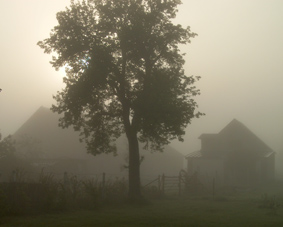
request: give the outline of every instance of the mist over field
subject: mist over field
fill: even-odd
[[[210,226],[283,226],[283,88],[283,37],[283,0],[184,0],[180,6],[177,0],[0,0],[1,51],[0,60],[0,225],[7,226]],[[178,6],[177,18],[173,17]]]
[[[200,149],[200,142],[198,138],[202,133],[217,133],[231,121],[237,118],[277,153],[276,158],[277,170],[281,171],[280,164],[282,160],[283,146],[282,138],[283,132],[283,123],[282,119],[283,111],[282,98],[283,70],[282,66],[283,54],[283,23],[282,16],[283,2],[279,0],[269,1],[227,1],[223,0],[211,1],[199,1],[193,0],[184,2],[179,8],[179,12],[175,21],[185,26],[190,26],[192,31],[198,34],[192,41],[190,45],[180,47],[182,52],[186,53],[186,62],[185,66],[186,74],[199,76],[203,77],[196,85],[201,91],[201,95],[196,98],[200,111],[207,114],[199,119],[194,119],[188,127],[183,143],[173,141],[171,146],[184,155]],[[1,61],[0,86],[2,90],[0,94],[0,132],[4,137],[17,131],[41,105],[49,108],[54,101],[51,96],[63,87],[64,68],[56,72],[49,63],[51,56],[45,55],[36,43],[48,36],[50,31],[57,23],[55,14],[69,5],[69,0],[51,1],[44,0],[14,1],[5,0],[0,2],[1,24],[2,39],[0,44],[1,50]]]

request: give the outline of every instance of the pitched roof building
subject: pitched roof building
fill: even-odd
[[[187,163],[187,169],[190,174],[197,173],[201,181],[208,183],[215,179],[219,185],[238,185],[245,186],[273,179],[274,175],[275,152],[260,139],[243,124],[237,120],[234,119],[224,128],[218,134],[202,134],[199,138],[201,141],[201,150],[186,155]]]
[[[127,170],[123,166],[127,166],[128,152],[128,144],[127,139],[123,136],[117,140],[118,155],[114,157],[112,154],[103,154],[95,156],[88,154],[85,148],[85,144],[79,142],[79,133],[74,131],[72,128],[64,129],[58,127],[58,123],[59,115],[51,112],[48,108],[40,107],[16,132],[12,137],[19,143],[18,150],[24,153],[29,153],[29,158],[34,160],[34,166],[44,167],[48,171],[52,170],[57,172],[72,171],[70,166],[73,166],[73,172],[78,172],[77,170],[82,170],[79,172],[86,172],[92,174],[100,174],[104,172],[109,176],[118,177],[128,175]],[[141,156],[145,156],[141,166],[141,174],[142,178],[147,178],[152,181],[152,177],[156,177],[160,174],[164,173],[170,175],[177,175],[183,166],[184,156],[176,150],[169,146],[166,146],[164,152],[158,152],[151,154],[149,151],[143,150],[141,145],[140,152]],[[23,147],[23,143],[28,145],[27,139],[37,141],[37,147],[33,146],[35,142],[31,141],[30,146]],[[77,160],[77,164],[75,166],[75,160]]]

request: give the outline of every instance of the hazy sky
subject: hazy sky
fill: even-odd
[[[184,143],[173,143],[173,146],[183,153],[189,153],[199,148],[198,136],[202,133],[217,133],[234,118],[242,122],[276,151],[283,151],[283,8],[283,0],[183,0],[176,22],[190,26],[192,31],[198,33],[197,37],[193,39],[191,44],[181,48],[183,52],[187,53],[185,69],[187,74],[199,75],[203,78],[196,84],[201,90],[201,95],[197,99],[200,111],[206,113],[205,117],[194,120],[189,127]],[[3,135],[13,134],[40,106],[50,107],[53,102],[52,95],[63,87],[62,79],[64,75],[63,71],[56,72],[49,63],[51,56],[45,54],[35,43],[48,37],[51,29],[57,24],[55,14],[69,4],[69,0],[0,0],[0,25],[1,31],[0,54],[0,86],[3,90],[0,94],[0,130]]]

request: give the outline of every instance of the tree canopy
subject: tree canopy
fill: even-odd
[[[185,62],[182,54],[179,49],[179,44],[187,44],[196,34],[178,24],[172,22],[176,15],[180,0],[86,0],[82,1],[71,1],[70,6],[63,11],[57,13],[58,25],[53,28],[49,38],[37,43],[47,54],[54,53],[51,63],[54,68],[66,67],[66,75],[64,82],[66,87],[54,96],[57,104],[52,106],[52,110],[64,115],[60,120],[60,127],[72,126],[81,132],[81,139],[86,142],[88,152],[95,154],[116,152],[115,139],[125,132],[129,142],[129,180],[131,186],[131,179],[137,177],[136,186],[139,182],[139,172],[137,164],[139,160],[138,141],[142,142],[146,148],[154,150],[162,150],[164,146],[174,139],[182,140],[187,126],[193,117],[199,117],[202,113],[196,112],[197,104],[193,98],[199,94],[199,90],[193,85],[199,77],[186,76],[183,67]]]

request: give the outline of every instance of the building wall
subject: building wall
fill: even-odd
[[[217,186],[228,185],[242,187],[251,187],[274,179],[275,163],[275,156],[276,155],[272,154],[268,157],[261,158],[252,156],[230,156],[222,159],[212,158],[187,158],[187,171],[189,175],[197,174],[200,181],[209,186],[214,179]]]
[[[247,187],[252,186],[260,182],[261,168],[261,160],[259,159],[234,159],[232,160],[228,160],[225,164],[225,174],[224,179],[226,185],[240,186]]]
[[[213,180],[215,181],[217,187],[218,186],[222,186],[224,182],[224,160],[220,159],[216,159],[196,158],[188,158],[187,162],[188,164],[187,170],[189,175],[197,174],[199,179],[201,183],[208,186],[212,184]]]
[[[264,181],[269,181],[274,179],[275,169],[275,152],[268,157],[261,160],[261,180]]]

